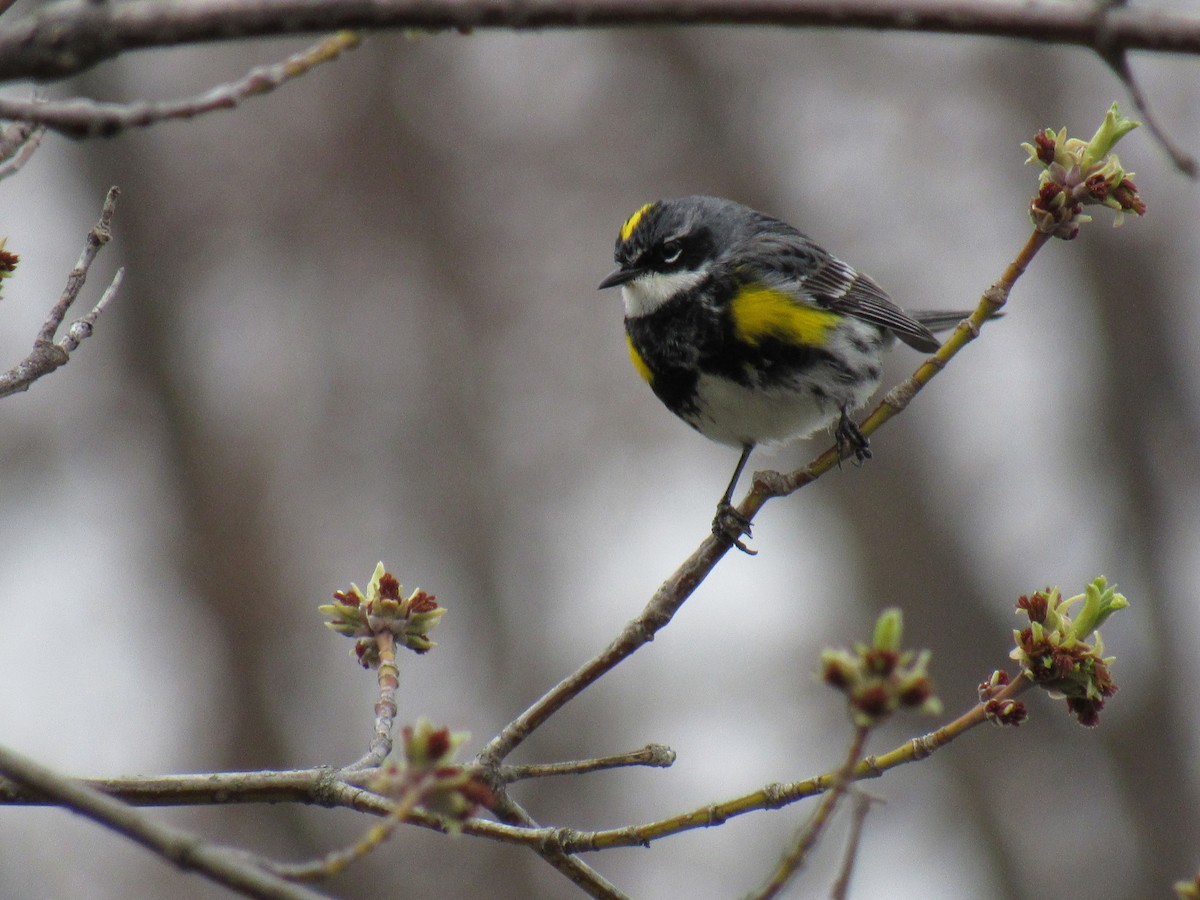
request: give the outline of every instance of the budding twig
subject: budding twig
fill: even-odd
[[[56,342],[54,338],[67,313],[81,292],[89,270],[99,251],[111,238],[111,223],[120,189],[114,187],[109,190],[98,223],[90,230],[78,261],[69,275],[63,292],[46,319],[36,338],[32,352],[14,367],[0,374],[0,398],[28,389],[34,382],[67,363],[71,354],[83,340],[91,335],[96,321],[115,295],[123,277],[123,269],[118,270],[112,281],[92,310],[71,325],[65,335]]]

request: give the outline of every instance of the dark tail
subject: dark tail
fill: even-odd
[[[960,311],[932,310],[920,310],[918,311],[909,311],[910,315],[931,331],[935,333],[951,329],[964,319],[972,314],[974,310]]]

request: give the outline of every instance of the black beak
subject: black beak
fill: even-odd
[[[618,268],[612,272],[602,280],[598,287],[601,290],[624,284],[636,278],[642,273],[640,269],[634,268],[627,269],[623,268]]]

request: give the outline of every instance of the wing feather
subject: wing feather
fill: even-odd
[[[762,282],[793,297],[797,303],[826,309],[869,322],[892,332],[905,343],[923,352],[934,352],[941,345],[933,333],[916,318],[897,306],[873,280],[832,255],[789,226],[779,223],[782,227],[757,234],[736,255],[740,260],[751,259],[753,263],[741,267],[741,274]]]

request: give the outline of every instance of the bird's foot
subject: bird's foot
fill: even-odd
[[[859,465],[872,457],[869,441],[849,415],[843,410],[835,429],[835,438],[839,452],[839,460],[853,456],[854,464]]]
[[[751,536],[751,522],[727,501],[723,500],[718,506],[712,524],[712,531],[714,535],[728,541],[739,550],[751,556],[756,555],[757,551],[749,548],[741,538]]]

